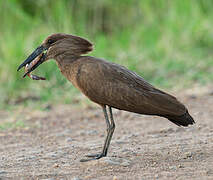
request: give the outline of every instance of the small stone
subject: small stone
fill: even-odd
[[[130,165],[130,163],[126,161],[120,164],[125,167],[126,167]]]
[[[72,138],[68,138],[67,137],[66,142],[72,142],[74,140]]]
[[[187,152],[183,155],[185,155],[184,159],[186,159],[191,158],[193,154],[191,153],[193,152]]]
[[[176,170],[178,168],[175,166],[169,166],[169,169],[172,170]]]
[[[126,142],[121,140],[117,140],[116,143],[119,144],[125,144]]]
[[[6,174],[8,172],[4,171],[0,171],[0,176],[2,174]]]
[[[179,163],[178,168],[184,168],[184,166],[180,164]]]
[[[53,166],[54,168],[58,168],[59,166],[60,165],[55,163]]]
[[[97,135],[99,133],[95,130],[90,130],[86,133],[89,135]]]

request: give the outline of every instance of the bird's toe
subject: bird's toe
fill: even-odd
[[[89,154],[85,156],[87,157],[91,157],[99,159],[99,158],[103,157],[103,154],[101,153],[97,153],[99,154]]]
[[[84,159],[81,159],[80,162],[86,162],[92,160],[96,160],[101,158],[105,156],[107,156],[102,153],[98,153],[100,154],[90,154],[85,156],[88,158]]]

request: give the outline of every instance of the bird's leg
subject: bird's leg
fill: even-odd
[[[115,125],[112,112],[112,108],[109,106],[108,105],[110,116],[110,124],[111,125],[107,126],[107,138],[106,138],[102,153],[102,155],[103,153],[105,157],[106,156],[108,151],[109,146],[114,132],[115,126]]]
[[[112,111],[111,107],[109,107],[110,117],[110,122],[109,120],[107,112],[105,107],[103,107],[103,110],[107,126],[107,136],[104,143],[104,147],[103,148],[102,153],[99,154],[87,155],[87,157],[94,157],[99,158],[103,157],[107,155],[108,148],[110,144],[111,139],[115,128],[115,124],[113,118]]]
[[[105,140],[103,149],[101,153],[99,154],[94,154],[85,156],[88,157],[92,157],[92,159],[82,159],[81,162],[83,162],[96,159],[100,159],[101,157],[105,157],[107,154],[110,143],[115,127],[115,125],[112,112],[112,109],[109,105],[110,121],[109,120],[108,115],[106,110],[106,106],[103,106],[103,110],[105,119],[106,120],[107,128],[107,136]]]

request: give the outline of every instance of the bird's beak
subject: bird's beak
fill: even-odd
[[[18,71],[23,67],[32,62],[35,58],[41,54],[46,50],[48,49],[46,48],[42,45],[38,47],[25,61],[18,67],[17,71]],[[31,68],[32,70],[28,72],[27,73],[27,74],[34,70],[36,68],[43,62],[44,62],[45,58],[44,56],[46,55],[42,55],[42,56],[38,62],[33,66],[35,68]]]
[[[34,70],[45,61],[46,55],[47,54],[43,53],[34,60],[33,61],[31,64],[32,64],[31,67],[32,68],[27,69],[27,73],[26,71],[25,74],[24,73],[23,78]]]

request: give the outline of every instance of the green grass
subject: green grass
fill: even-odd
[[[200,84],[210,83],[213,79],[213,62],[212,58],[213,52],[213,2],[210,0],[175,0],[171,1],[159,0],[145,0],[141,1],[133,0],[92,0],[94,1],[74,0],[70,1],[66,0],[45,0],[47,1],[39,0],[35,1],[27,0],[16,0],[6,1],[0,0],[0,43],[0,92],[1,96],[0,101],[0,107],[4,107],[13,100],[23,96],[32,95],[37,96],[41,98],[40,102],[52,102],[69,103],[74,96],[78,93],[65,79],[60,73],[54,61],[42,65],[35,73],[46,77],[48,81],[33,81],[28,78],[22,79],[23,72],[15,72],[18,66],[43,40],[47,35],[57,32],[62,32],[74,34],[85,37],[94,43],[95,49],[90,55],[106,59],[123,65],[136,72],[157,87],[166,88],[182,88],[189,87],[195,83]]]
[[[15,122],[8,122],[0,123],[0,130],[6,130],[11,129],[24,128],[25,127],[25,123],[23,121],[19,120]]]

